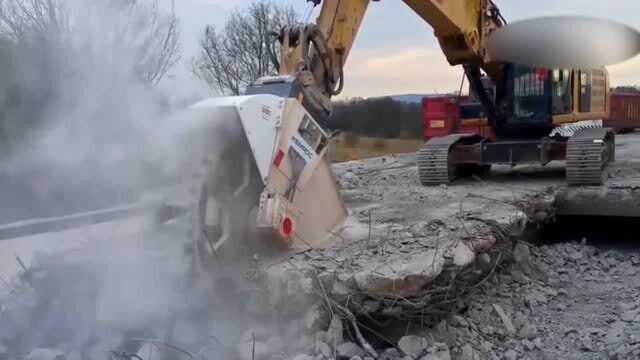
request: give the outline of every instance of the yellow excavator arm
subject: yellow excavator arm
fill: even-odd
[[[191,110],[197,114],[189,128],[204,136],[203,157],[198,159],[194,190],[197,196],[193,229],[196,266],[206,265],[228,239],[254,239],[260,243],[263,230],[272,236],[275,232],[285,247],[320,247],[325,245],[335,229],[346,217],[339,190],[326,155],[330,137],[322,128],[331,113],[331,98],[343,90],[345,76],[343,70],[371,0],[307,0],[322,8],[315,23],[286,26],[275,34],[280,45],[280,54],[269,51],[281,76],[259,78],[245,90],[245,96],[210,100],[194,105]],[[482,105],[491,127],[498,137],[513,112],[515,96],[534,98],[552,107],[538,85],[551,72],[525,68],[517,79],[515,65],[493,61],[488,54],[490,35],[506,23],[492,0],[402,0],[432,27],[446,58],[451,65],[462,65],[473,91]],[[515,163],[513,153],[526,160],[537,157],[542,164],[569,154],[583,154],[582,144],[605,144],[605,153],[598,153],[588,146],[591,167],[584,171],[582,155],[566,156],[573,184],[591,184],[602,179],[604,165],[612,159],[612,135],[592,130],[574,143],[546,137],[539,141],[524,141],[525,147],[511,141],[486,143],[475,136],[454,135],[438,142],[427,142],[417,156],[418,174],[423,185],[446,184],[455,178],[458,168],[482,171],[493,163]],[[578,96],[590,88],[601,95],[607,94],[586,83],[595,80],[586,73],[576,71],[573,82],[565,75],[565,83],[573,86],[575,101],[567,103],[572,106],[585,103]],[[547,131],[547,123],[538,120],[537,111],[526,111],[528,117],[522,116],[537,131]],[[495,84],[495,101],[488,94],[480,77],[483,70]],[[527,137],[531,137],[531,127],[524,127]],[[552,86],[560,84],[560,72],[554,72],[559,79]],[[602,74],[596,82],[606,84]],[[228,182],[239,185],[232,188],[225,187]],[[542,115],[553,114],[548,108]],[[587,136],[595,141],[582,141]],[[587,76],[583,87],[582,75]],[[200,121],[205,117],[213,121]]]
[[[501,76],[498,65],[491,61],[487,52],[487,42],[490,34],[495,30],[506,24],[498,8],[491,0],[404,0],[404,2],[422,18],[433,27],[435,34],[439,41],[440,46],[451,65],[465,65],[472,64],[482,67],[493,79]]]
[[[359,30],[370,0],[352,0],[348,1],[334,0],[325,0],[315,25],[306,25],[287,29],[284,36],[297,37],[296,32],[303,32],[307,37],[311,36],[314,41],[324,42],[325,49],[316,49],[315,58],[311,59],[313,65],[322,65],[323,60],[334,66],[328,72],[338,72],[346,60],[352,47]],[[280,71],[281,75],[290,75],[303,69],[305,65],[303,50],[305,45],[297,42],[284,41],[281,52],[282,64]],[[314,67],[313,72],[321,80],[327,69],[320,67]]]
[[[307,0],[322,6],[320,13],[315,23],[292,26],[283,28],[278,37],[281,47],[279,67],[280,75],[295,77],[303,87],[308,106],[312,108],[311,112],[328,116],[331,112],[331,97],[340,93],[344,85],[344,65],[352,48],[371,0]],[[463,65],[474,89],[480,85],[480,69],[484,70],[494,81],[498,81],[502,74],[500,66],[489,59],[486,49],[488,35],[505,23],[498,9],[491,0],[403,0],[409,7],[432,27],[446,58],[451,65]],[[481,100],[491,115],[492,105],[487,98]]]

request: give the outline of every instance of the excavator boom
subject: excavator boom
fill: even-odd
[[[345,220],[346,214],[331,168],[325,155],[330,137],[323,128],[332,111],[331,98],[341,93],[345,83],[344,69],[371,0],[306,0],[321,8],[315,23],[287,26],[273,34],[281,46],[279,54],[271,54],[279,72],[278,76],[261,78],[246,89],[245,96],[206,102],[193,108],[203,115],[222,112],[228,115],[219,125],[228,129],[227,144],[204,153],[218,152],[216,156],[206,156],[195,187],[198,194],[194,230],[195,247],[204,263],[229,240],[256,239],[256,233],[247,233],[246,229],[267,229],[289,247],[321,247],[333,233],[333,229]],[[474,92],[482,105],[490,126],[497,132],[502,129],[511,98],[507,90],[520,92],[533,87],[521,81],[541,83],[549,75],[523,70],[527,77],[515,82],[513,65],[492,61],[487,50],[491,34],[507,24],[493,0],[403,0],[405,4],[430,25],[448,62],[452,65],[462,65]],[[468,151],[463,154],[482,154],[485,149],[482,142],[465,142],[465,136],[457,135],[433,144],[426,144],[419,156],[418,168],[423,184],[448,182],[451,178],[451,156],[453,147],[462,142]],[[481,78],[483,70],[496,86],[495,99],[490,97]],[[464,161],[474,161],[481,166],[486,166],[483,157]],[[548,145],[535,143],[531,148],[546,149]],[[236,184],[230,188],[224,186],[225,181]],[[496,154],[506,153],[500,147]]]
[[[280,63],[280,76],[294,76],[301,85],[311,113],[316,114],[322,124],[331,113],[331,97],[340,93],[343,89],[345,78],[343,69],[360,28],[370,2],[369,0],[313,0],[315,5],[323,5],[315,23],[282,28],[278,37],[281,44]],[[499,10],[491,0],[470,0],[458,1],[436,0],[403,0],[407,5],[431,26],[447,59],[451,65],[463,65],[474,86],[480,86],[480,69],[484,70],[495,82],[500,81],[502,74],[501,65],[491,62],[486,49],[489,35],[505,23]],[[488,98],[482,96],[482,89],[476,88],[486,108],[493,107]]]

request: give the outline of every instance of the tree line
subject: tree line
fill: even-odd
[[[362,99],[360,98],[334,102],[333,113],[329,120],[327,125],[330,129],[353,133],[358,135],[383,138],[395,138],[418,139],[423,137],[422,103],[400,101],[389,97],[380,97],[378,98]]]
[[[616,93],[639,94],[640,92],[640,87],[636,86],[618,86],[613,89],[613,92]]]

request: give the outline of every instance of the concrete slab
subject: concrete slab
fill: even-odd
[[[636,217],[640,217],[640,189],[630,185],[623,187],[585,188],[581,189],[563,189],[557,194],[555,206],[559,215],[584,216]]]
[[[447,271],[460,271],[474,263],[477,254],[490,250],[496,241],[496,230],[518,234],[528,221],[543,221],[554,215],[640,216],[640,159],[635,159],[635,154],[640,154],[640,134],[618,136],[618,158],[611,170],[611,178],[606,187],[566,187],[563,162],[555,162],[545,166],[496,166],[488,177],[456,181],[451,186],[424,187],[419,184],[414,154],[385,157],[337,164],[334,168],[342,186],[342,193],[349,211],[349,219],[346,226],[330,248],[298,254],[285,263],[276,265],[294,270],[306,269],[322,278],[327,289],[334,290],[335,295],[354,294],[364,298],[391,294],[407,297],[419,294],[429,283]]]

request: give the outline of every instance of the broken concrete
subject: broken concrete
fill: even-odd
[[[336,350],[337,355],[339,359],[342,358],[351,359],[354,357],[361,357],[365,355],[365,351],[353,342],[347,342],[338,346]]]
[[[605,187],[601,188],[562,189],[556,196],[556,210],[558,215],[591,216],[634,217],[640,217],[640,179],[629,179],[629,181],[613,181]],[[588,204],[591,206],[584,206]]]
[[[619,215],[630,208],[625,202],[632,202],[640,209],[640,189],[640,166],[634,160],[634,149],[640,151],[640,136],[620,136],[618,161],[611,170],[612,178],[607,186],[599,188],[566,188],[562,163],[553,163],[547,167],[520,166],[513,169],[498,165],[487,179],[461,180],[450,186],[424,187],[418,183],[413,154],[387,157],[339,164],[334,167],[344,186],[343,193],[350,215],[347,225],[330,249],[295,257],[296,265],[309,266],[318,271],[324,279],[333,278],[338,280],[326,288],[343,296],[347,293],[374,295],[394,294],[404,297],[410,297],[438,278],[445,269],[463,269],[477,262],[476,256],[493,247],[497,240],[497,232],[514,239],[520,236],[527,222],[542,223],[553,220],[555,215],[574,214],[581,210],[582,214]],[[522,282],[527,282],[529,250],[525,244],[517,244],[513,255],[521,270],[513,275]],[[490,262],[484,254],[478,260],[478,267],[488,269]]]
[[[526,224],[550,221],[562,208],[562,192],[578,194],[589,201],[594,190],[603,197],[639,172],[631,152],[622,152],[612,173],[614,185],[596,190],[592,188],[565,189],[562,167],[554,164],[548,167],[497,167],[487,179],[462,180],[451,186],[423,187],[418,183],[413,155],[394,156],[335,165],[338,178],[344,183],[343,194],[350,214],[346,225],[327,249],[311,249],[276,259],[263,259],[259,281],[239,290],[232,286],[218,293],[235,300],[233,315],[256,316],[262,321],[277,320],[287,327],[260,331],[255,323],[234,332],[220,341],[232,350],[209,344],[211,353],[229,351],[234,355],[263,354],[274,349],[292,358],[307,350],[307,355],[333,357],[338,351],[357,350],[351,343],[367,353],[356,355],[365,360],[370,354],[362,340],[355,335],[352,317],[379,320],[409,320],[419,328],[435,328],[428,334],[414,333],[429,341],[420,357],[424,359],[477,358],[518,358],[559,345],[553,352],[560,358],[574,350],[635,356],[640,349],[625,334],[636,331],[637,319],[624,313],[638,309],[635,304],[609,318],[603,313],[591,326],[604,330],[583,335],[584,315],[602,305],[586,303],[587,296],[598,297],[604,293],[584,293],[578,300],[585,302],[585,311],[568,321],[579,335],[565,328],[547,326],[557,316],[571,311],[576,292],[580,293],[576,280],[585,287],[600,279],[606,286],[600,290],[613,294],[634,278],[640,259],[619,260],[616,256],[599,256],[581,247],[530,249],[518,245],[513,253],[513,241],[519,239]],[[109,249],[132,246],[124,240],[148,238],[144,245],[155,264],[162,264],[181,251],[182,241],[188,241],[186,234],[187,222],[162,235],[144,228],[117,235],[103,227],[90,235],[100,239],[102,252],[93,250],[93,256],[101,257]],[[376,348],[381,358],[398,359],[404,356],[396,348],[401,337],[393,333],[387,343],[377,338]],[[72,235],[80,247],[87,247],[87,236],[76,231],[50,235],[48,240]],[[640,137],[626,136],[620,142],[623,148],[640,150]],[[514,260],[518,266],[501,271],[498,277],[489,274],[501,269],[504,260]],[[460,294],[438,293],[440,289],[450,289],[454,283],[467,292]],[[200,314],[204,324],[209,316],[215,320],[228,314],[221,312]],[[157,254],[155,250],[171,243],[170,253]],[[424,316],[424,309],[438,309],[437,317]],[[463,318],[448,319],[448,313],[454,310]],[[633,299],[631,290],[619,301]],[[627,282],[615,283],[614,273]],[[245,303],[236,299],[260,299]],[[552,263],[542,259],[554,255]],[[473,307],[482,300],[482,309]],[[335,315],[334,320],[327,316],[328,311]],[[586,210],[591,203],[581,204]]]
[[[398,342],[398,347],[404,354],[413,358],[416,358],[423,354],[429,346],[429,342],[426,338],[417,336],[410,335],[402,337]]]
[[[516,330],[510,318],[505,312],[500,305],[496,304],[493,304],[493,309],[500,319],[507,333],[512,335],[515,334]]]
[[[444,258],[438,254],[437,249],[420,254],[411,254],[395,256],[384,264],[379,264],[373,263],[364,267],[353,275],[354,283],[360,291],[373,295],[377,294],[381,295],[390,294],[394,294],[398,296],[410,296],[415,294],[424,286],[434,280],[437,275],[442,271],[444,264]]]

